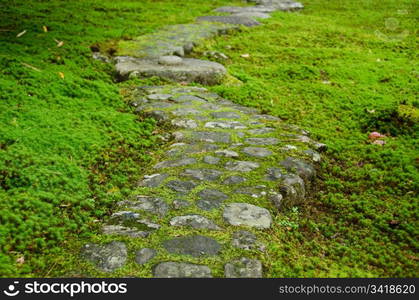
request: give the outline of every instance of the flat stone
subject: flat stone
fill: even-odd
[[[239,6],[225,6],[215,9],[216,12],[222,12],[235,14],[238,13],[251,13],[255,12],[262,13],[274,12],[276,10],[274,7],[270,6],[247,6],[243,7]]]
[[[257,206],[245,203],[231,203],[226,206],[223,213],[223,216],[226,222],[234,226],[246,226],[253,227],[261,229],[266,229],[271,226],[272,218],[268,210]]]
[[[169,252],[174,254],[189,255],[194,257],[211,256],[217,255],[220,251],[221,247],[219,243],[215,240],[206,236],[198,235],[179,237],[164,241],[163,244],[164,248]]]
[[[136,255],[135,260],[137,264],[141,265],[145,264],[155,257],[157,253],[156,250],[149,248],[142,248],[136,252]]]
[[[266,195],[266,192],[263,190],[267,187],[264,187],[261,191],[259,188],[250,186],[247,187],[242,187],[234,191],[237,194],[243,194],[248,195],[254,198],[258,198]]]
[[[151,232],[139,230],[135,228],[126,227],[121,225],[104,225],[102,228],[102,233],[106,235],[115,235],[126,236],[134,238],[143,238],[147,237],[150,233]]]
[[[223,173],[217,170],[211,169],[185,169],[183,173],[181,173],[181,176],[185,176],[190,177],[197,180],[204,181],[214,181],[219,179],[219,178]]]
[[[170,99],[173,96],[170,94],[151,94],[146,97],[151,100],[155,100],[162,101]]]
[[[208,155],[206,156],[205,156],[203,160],[204,160],[204,162],[208,164],[215,165],[219,163],[220,159],[220,158]]]
[[[182,64],[183,62],[182,58],[178,56],[173,56],[174,55],[170,56],[163,56],[159,57],[158,62],[159,64],[169,66],[173,66]]]
[[[198,125],[196,121],[191,119],[173,119],[171,122],[171,124],[177,127],[181,128],[194,129],[198,127]]]
[[[217,190],[213,189],[204,189],[198,193],[199,200],[197,202],[197,206],[200,208],[204,210],[210,210],[216,208],[218,208],[224,200],[228,199],[227,195]]]
[[[138,77],[139,78],[147,78],[155,76],[171,81],[178,82],[185,82],[190,83],[194,82],[206,85],[214,85],[220,83],[225,76],[227,72],[224,66],[218,63],[209,61],[189,58],[184,58],[181,64],[173,65],[161,65],[157,60],[150,58],[119,57],[115,66],[119,78],[123,80],[125,79]]]
[[[207,122],[204,127],[207,128],[214,128],[233,129],[245,129],[248,128],[241,123],[236,121],[219,121],[217,122],[213,121],[211,122]]]
[[[230,143],[231,139],[231,134],[227,132],[204,131],[203,131],[196,131],[192,133],[192,139],[195,141],[207,141],[219,143]]]
[[[177,103],[206,103],[206,100],[202,99],[202,98],[192,95],[179,95],[181,96],[173,97],[172,96],[171,100]]]
[[[267,19],[271,17],[269,14],[260,12],[243,12],[239,13],[236,13],[231,16],[243,17],[257,19]]]
[[[176,116],[183,116],[194,115],[198,115],[202,113],[201,111],[195,108],[185,107],[181,107],[183,108],[178,108],[172,111],[172,114]]]
[[[198,144],[187,145],[186,149],[185,150],[186,153],[202,153],[214,151],[218,149],[220,147],[216,145],[209,143],[196,143]]]
[[[286,159],[280,162],[280,165],[284,167],[287,171],[291,172],[295,172],[301,177],[309,180],[314,178],[316,173],[314,167],[310,164],[302,160],[290,157],[287,157]]]
[[[112,272],[119,268],[123,267],[125,264],[127,259],[128,253],[126,245],[122,242],[113,241],[106,244],[101,245],[95,244],[86,244],[82,250],[82,256],[87,260],[92,263],[101,270],[107,272]]]
[[[282,170],[282,169],[276,167],[272,167],[267,169],[267,173],[265,178],[268,180],[272,181],[276,181],[282,179],[284,174]]]
[[[167,174],[151,174],[153,175],[148,175],[144,176],[144,178],[139,184],[139,186],[148,187],[156,187],[160,186],[163,182],[169,175]]]
[[[201,17],[198,17],[197,20],[199,22],[211,22],[229,24],[238,25],[242,25],[250,27],[260,25],[260,23],[251,18],[246,17],[230,16],[205,16]]]
[[[251,171],[260,167],[259,163],[250,161],[230,161],[226,163],[225,168],[230,171],[247,172]]]
[[[282,202],[283,202],[283,198],[282,194],[276,193],[275,194],[269,195],[268,200],[279,210],[281,210],[283,205]]]
[[[219,112],[212,112],[211,115],[212,117],[220,119],[240,119],[241,117],[240,115],[234,112],[228,111],[223,111]]]
[[[170,181],[165,185],[169,188],[175,191],[183,194],[187,194],[189,192],[197,186],[197,184],[192,181],[185,181],[177,180],[173,180],[171,181]]]
[[[275,145],[279,143],[280,142],[279,139],[275,138],[248,138],[244,141],[247,143],[253,145]]]
[[[267,127],[263,127],[265,128],[259,128],[248,130],[249,133],[255,135],[260,135],[270,133],[276,130],[273,128]]]
[[[280,191],[284,198],[281,203],[281,207],[286,206],[290,207],[303,201],[305,198],[306,191],[305,190],[305,184],[303,179],[297,175],[293,174],[285,174],[279,186]]]
[[[225,266],[225,278],[262,278],[262,265],[260,261],[255,259],[241,258],[228,263]]]
[[[140,196],[141,195],[137,196],[135,200],[128,200],[122,201],[118,204],[121,206],[125,206],[129,208],[129,209],[146,211],[147,212],[160,215],[163,216],[167,213],[169,208],[168,207],[167,203],[162,199],[158,197]]]
[[[307,150],[305,150],[304,153],[311,158],[312,161],[317,163],[321,161],[321,155],[317,152],[313,150],[309,149]]]
[[[168,168],[183,166],[194,164],[198,161],[194,158],[192,158],[186,157],[188,158],[184,158],[177,160],[170,160],[164,161],[157,163],[154,167],[155,169]]]
[[[172,204],[173,204],[174,209],[178,209],[177,210],[188,207],[192,204],[189,201],[181,199],[175,199]]]
[[[242,230],[234,232],[232,242],[233,247],[234,247],[246,250],[250,250],[254,249],[256,244],[257,238],[254,234],[248,231]]]
[[[261,120],[273,122],[279,122],[282,120],[279,118],[274,116],[263,114],[261,115],[256,115],[252,116],[254,117]]]
[[[219,150],[215,151],[215,154],[221,156],[231,158],[238,158],[239,156],[240,155],[236,152],[231,150],[225,149],[221,150]]]
[[[211,271],[207,266],[180,262],[164,262],[157,265],[153,268],[153,276],[157,278],[212,278]]]
[[[246,147],[242,149],[242,152],[248,155],[253,157],[257,157],[262,158],[270,156],[274,153],[273,152],[265,148],[259,147]]]
[[[170,224],[172,226],[180,226],[191,227],[195,229],[203,229],[216,230],[220,230],[222,229],[218,226],[212,221],[202,216],[198,215],[187,215],[183,216],[178,216],[171,219]]]
[[[237,184],[245,182],[247,179],[243,177],[235,175],[234,175],[232,176],[231,176],[227,178],[222,182],[225,184],[229,184],[227,185],[233,184]]]

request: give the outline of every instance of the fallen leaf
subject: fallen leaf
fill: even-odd
[[[60,72],[58,72],[59,77],[63,79],[64,79],[65,76],[64,73]]]
[[[43,30],[45,33],[48,32],[48,28],[45,26],[41,27],[43,28]]]
[[[57,44],[57,47],[61,47],[65,44],[63,43],[65,42],[54,39]]]
[[[245,53],[247,54],[242,54],[241,57],[244,58],[249,58],[250,56],[250,54],[249,54]]]
[[[25,260],[24,256],[22,256],[18,258],[17,257],[16,262],[19,266],[20,265],[24,264]]]
[[[17,34],[16,37],[18,38],[24,35],[24,34],[28,31],[24,30],[23,31]]]
[[[378,132],[371,132],[369,135],[369,139],[374,140],[382,138],[385,138],[386,136],[381,134]]]

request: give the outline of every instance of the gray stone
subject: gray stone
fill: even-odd
[[[267,19],[271,17],[269,14],[260,12],[243,12],[239,13],[236,13],[231,16],[243,17],[257,19]]]
[[[309,180],[314,178],[316,173],[316,172],[313,166],[305,161],[290,157],[287,157],[286,159],[280,162],[280,165],[284,167],[287,171],[291,172],[295,172],[301,177]]]
[[[156,187],[160,186],[165,179],[170,175],[167,174],[151,174],[153,175],[148,175],[144,176],[144,178],[139,184],[139,186],[150,187]]]
[[[178,209],[177,210],[188,207],[192,204],[189,201],[181,199],[175,199],[172,204],[173,204],[174,209]]]
[[[192,139],[195,141],[207,141],[219,143],[230,143],[231,139],[231,134],[227,132],[204,131],[203,131],[196,131],[192,133]]]
[[[145,112],[145,115],[154,119],[160,123],[163,123],[169,120],[169,116],[167,112],[159,110],[151,110],[153,111]]]
[[[225,278],[262,278],[262,263],[258,260],[245,258],[241,258],[232,262],[225,264]]]
[[[173,119],[171,122],[171,124],[177,127],[181,128],[194,129],[198,127],[198,125],[196,121],[191,119]]]
[[[242,152],[248,155],[253,157],[257,157],[262,158],[270,156],[274,153],[273,152],[265,148],[259,147],[247,147],[243,148]]]
[[[224,6],[219,8],[215,9],[216,12],[222,12],[235,14],[238,13],[255,13],[253,12],[262,13],[266,13],[273,12],[277,9],[271,6],[247,6],[243,7],[237,6]]]
[[[220,119],[240,119],[241,117],[240,115],[234,112],[230,111],[223,111],[219,112],[212,112],[211,115],[212,117]]]
[[[192,103],[206,103],[206,100],[203,99],[199,97],[192,95],[179,95],[181,96],[173,97],[172,96],[172,101],[176,102],[177,103],[189,104]]]
[[[233,235],[232,244],[234,247],[246,250],[250,250],[255,249],[257,239],[255,235],[249,231],[241,230],[236,232]]]
[[[171,55],[173,56],[162,56],[158,59],[158,63],[162,65],[171,66],[178,65],[182,64],[183,61],[181,57]]]
[[[264,114],[262,115],[254,115],[253,117],[257,118],[257,119],[273,122],[280,122],[281,120],[280,118],[273,116]]]
[[[270,194],[268,198],[271,203],[279,210],[282,208],[283,196],[281,194],[277,193],[271,195]]]
[[[212,278],[211,271],[207,266],[180,262],[164,262],[157,265],[153,268],[153,273],[154,277],[159,278]]]
[[[230,161],[226,163],[225,168],[230,171],[247,172],[251,171],[260,167],[259,163],[255,162],[247,161]]]
[[[255,135],[260,135],[270,133],[276,130],[273,128],[267,127],[263,127],[265,128],[259,128],[248,130],[249,133]]]
[[[205,125],[206,128],[214,128],[233,129],[245,129],[248,128],[241,123],[236,121],[220,121],[214,122],[214,121],[212,122],[207,122]]]
[[[221,247],[219,243],[215,240],[206,236],[198,235],[189,236],[179,237],[164,241],[163,244],[164,247],[169,253],[185,255],[190,255],[194,257],[208,256],[212,256],[217,255],[220,251]]]
[[[227,195],[217,190],[213,189],[204,189],[198,193],[199,200],[197,202],[197,206],[202,209],[205,210],[210,210],[219,207],[223,201],[227,199],[228,197]]]
[[[219,83],[225,76],[227,72],[224,66],[219,63],[196,59],[188,58],[184,58],[181,64],[173,65],[165,65],[159,64],[157,60],[148,58],[120,57],[115,67],[120,79],[135,78],[133,77],[146,78],[156,76],[170,81],[179,82],[186,82],[188,83],[195,82],[207,85],[214,85]]]
[[[251,18],[246,17],[230,16],[205,16],[201,17],[198,17],[197,20],[199,22],[211,22],[229,24],[238,25],[242,25],[250,27],[260,25],[260,23]]]
[[[187,145],[185,152],[188,153],[203,153],[213,151],[218,149],[220,147],[216,145],[209,143],[196,143],[198,144]]]
[[[113,241],[109,243],[101,245],[95,244],[86,244],[82,251],[82,255],[84,258],[92,263],[101,270],[107,272],[112,272],[121,267],[125,265],[127,258],[127,249],[126,245],[122,242]]]
[[[244,141],[247,143],[253,145],[275,145],[279,143],[280,142],[279,139],[275,138],[248,138]]]
[[[197,162],[195,158],[186,157],[178,160],[172,160],[164,161],[157,163],[154,167],[155,169],[168,168],[183,166],[194,164]]]
[[[235,189],[235,193],[239,194],[243,194],[248,195],[254,198],[258,198],[266,195],[266,192],[263,190],[261,191],[259,188],[255,187],[243,187],[236,190]],[[266,188],[264,185],[263,189],[264,189]]]
[[[129,209],[140,210],[155,214],[157,214],[163,216],[168,212],[168,206],[166,202],[162,199],[158,197],[154,197],[144,196],[139,195],[138,197],[137,195],[135,200],[128,200],[122,201],[118,204],[121,206],[125,206],[129,208]]]
[[[321,155],[317,152],[313,150],[309,149],[307,150],[305,150],[304,153],[311,158],[312,161],[317,163],[321,161]]]
[[[173,96],[170,94],[151,94],[146,97],[151,100],[162,101],[170,99]]]
[[[172,111],[172,114],[176,116],[183,116],[194,115],[198,115],[202,113],[201,111],[195,108],[185,107],[181,107],[183,108],[178,108]]]
[[[211,169],[185,169],[185,171],[180,175],[190,177],[197,180],[204,181],[214,181],[218,179],[223,173],[217,170]]]
[[[283,176],[283,179],[279,186],[282,195],[284,199],[281,204],[281,206],[285,205],[285,206],[289,207],[302,202],[305,198],[305,184],[303,179],[297,175],[293,174],[288,174]]]
[[[223,216],[226,222],[234,226],[246,226],[253,227],[261,229],[266,229],[271,226],[272,218],[268,210],[257,206],[245,203],[231,203],[226,206],[223,213]]]
[[[147,237],[150,233],[151,232],[139,230],[135,228],[126,227],[121,225],[104,225],[102,228],[102,233],[106,235],[115,235],[126,236],[134,238],[143,238]]]
[[[267,174],[265,178],[268,180],[272,181],[276,181],[282,179],[284,174],[283,173],[282,169],[276,167],[272,167],[267,169]]]
[[[220,158],[208,155],[204,157],[204,162],[208,164],[214,165],[219,163],[220,159]]]
[[[157,253],[156,250],[149,248],[142,248],[136,252],[136,255],[135,260],[137,264],[142,265],[147,263],[156,256]]]
[[[174,180],[170,181],[165,185],[169,188],[175,191],[180,193],[185,194],[189,192],[194,189],[197,185],[197,184],[192,181],[185,181],[177,180]]]
[[[212,221],[202,216],[198,215],[186,215],[182,216],[178,216],[171,219],[170,224],[172,226],[180,226],[191,227],[195,229],[203,229],[216,230],[220,230],[222,229],[218,226]]]
[[[216,156],[217,155],[226,157],[231,158],[238,158],[239,156],[240,155],[236,152],[231,150],[225,149],[221,150],[219,150],[215,151]]]
[[[227,185],[234,184],[238,184],[246,181],[247,179],[243,177],[235,175],[234,175],[232,176],[231,176],[227,178],[222,182],[225,184],[229,184]]]

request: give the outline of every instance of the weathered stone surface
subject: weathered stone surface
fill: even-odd
[[[309,180],[314,178],[316,173],[314,167],[310,164],[302,160],[290,157],[287,157],[286,159],[280,162],[280,165],[284,167],[287,171],[291,172],[295,172],[301,177]]]
[[[263,127],[265,128],[259,128],[248,130],[249,133],[255,135],[260,135],[270,133],[276,130],[273,128],[267,127]]]
[[[250,250],[254,249],[256,244],[257,238],[254,234],[248,231],[242,230],[238,231],[236,231],[233,235],[232,244],[234,247],[246,250]]]
[[[211,113],[211,116],[218,119],[237,119],[241,118],[241,116],[235,112],[229,111],[222,111],[218,112],[215,112]]]
[[[204,157],[204,162],[208,164],[215,165],[219,163],[220,159],[220,158],[208,155]]]
[[[181,96],[173,97],[171,99],[172,101],[178,103],[186,104],[199,103],[206,103],[206,100],[203,99],[199,97],[192,95],[179,95]]]
[[[231,150],[225,149],[221,150],[219,150],[215,151],[215,154],[219,156],[222,156],[230,158],[238,158],[239,156],[240,155],[236,152]]]
[[[266,190],[266,186],[259,187],[259,186],[249,186],[245,187],[242,187],[236,190],[235,189],[235,193],[248,195],[254,198],[258,198],[266,195],[265,188]]]
[[[178,65],[182,64],[183,61],[181,57],[171,55],[173,56],[163,56],[159,57],[158,62],[159,64],[169,66]]]
[[[154,277],[159,278],[212,278],[211,271],[207,266],[187,263],[171,262],[164,262],[157,265],[153,268],[153,273]]]
[[[237,121],[211,121],[213,122],[208,122],[205,124],[205,128],[214,128],[233,129],[246,129],[247,127],[241,123]]]
[[[244,141],[247,143],[253,145],[275,145],[280,143],[279,139],[275,138],[248,138]]]
[[[255,13],[253,12],[261,13],[265,13],[274,12],[276,9],[274,7],[264,6],[247,6],[243,7],[237,6],[224,6],[219,8],[215,9],[216,12],[222,12],[235,14],[238,13]]]
[[[272,218],[268,210],[257,206],[245,203],[231,203],[226,206],[223,213],[223,216],[226,222],[234,226],[246,226],[253,227],[261,229],[266,229],[271,226]]]
[[[226,132],[206,131],[196,131],[192,133],[192,140],[195,141],[206,141],[220,143],[230,143],[231,139],[231,137],[230,133]]]
[[[231,176],[225,179],[223,183],[226,184],[238,184],[246,181],[247,179],[243,177],[234,175],[232,176]]]
[[[273,152],[265,148],[259,147],[246,147],[242,149],[242,152],[248,155],[253,157],[257,157],[262,158],[270,156],[274,153]]]
[[[199,235],[193,235],[191,236],[179,237],[164,241],[163,245],[168,252],[176,254],[186,255],[190,255],[195,257],[208,256],[212,256],[216,255],[220,252],[221,246],[217,241],[211,238],[205,236]]]
[[[137,264],[142,265],[147,263],[156,256],[157,253],[156,250],[149,248],[142,248],[136,252],[136,255],[135,260]]]
[[[210,210],[216,208],[218,208],[224,200],[228,199],[227,195],[217,190],[213,189],[204,189],[198,193],[199,200],[197,202],[197,206],[200,208],[204,210]]]
[[[181,128],[194,129],[198,127],[198,125],[196,121],[191,119],[173,119],[171,122],[171,124],[177,127]]]
[[[185,181],[177,180],[173,180],[171,181],[170,181],[165,185],[169,188],[175,191],[180,193],[185,194],[189,192],[197,186],[197,184],[192,181]]]
[[[248,172],[258,168],[260,166],[259,163],[255,162],[247,161],[230,161],[226,163],[225,167],[226,169],[231,171]]]
[[[267,169],[266,179],[271,181],[275,181],[279,180],[283,178],[284,173],[282,170],[282,169],[276,167],[272,167]]]
[[[197,162],[195,158],[188,157],[177,160],[171,160],[163,161],[158,163],[153,167],[156,169],[167,168],[183,166],[194,164]]]
[[[198,215],[186,215],[182,216],[178,216],[171,219],[170,224],[172,226],[180,226],[191,227],[195,229],[203,229],[216,230],[220,230],[222,229],[218,226],[212,221],[202,216]]]
[[[239,13],[236,13],[231,16],[243,17],[257,19],[267,19],[271,17],[269,14],[260,12],[243,12]]]
[[[189,201],[181,199],[175,199],[172,204],[175,210],[176,209],[178,210],[186,207],[188,207],[192,204]]]
[[[139,186],[150,187],[156,187],[160,186],[163,182],[168,176],[168,174],[151,174],[153,175],[148,175],[144,176],[144,178],[139,184]]]
[[[220,171],[213,169],[185,169],[183,173],[180,175],[190,177],[197,180],[204,181],[214,181],[218,179],[223,173]]]
[[[120,79],[133,78],[133,77],[146,78],[155,76],[177,82],[195,82],[208,85],[218,84],[223,79],[227,72],[224,66],[219,63],[196,59],[188,58],[184,58],[180,64],[172,65],[162,65],[155,59],[127,57],[117,57],[116,71]]]
[[[101,245],[95,244],[86,244],[82,250],[82,255],[84,258],[92,263],[101,270],[107,272],[112,272],[121,267],[125,265],[127,258],[127,249],[126,245],[122,242],[113,241],[109,243]]]
[[[309,149],[307,150],[305,150],[304,153],[311,158],[312,161],[317,163],[321,161],[321,155],[317,152],[313,150]]]
[[[260,25],[260,23],[251,18],[246,17],[230,16],[205,16],[201,17],[198,17],[197,20],[199,22],[211,22],[229,24],[238,25],[242,25],[250,27]]]
[[[138,197],[137,195],[135,200],[125,200],[120,202],[119,205],[121,206],[125,206],[130,209],[136,210],[140,210],[163,216],[167,213],[168,210],[168,206],[166,202],[162,199],[158,197],[154,197],[144,196],[139,195]]]
[[[134,238],[143,238],[147,237],[150,233],[151,232],[139,230],[135,228],[131,228],[120,225],[104,225],[102,228],[102,233],[106,235],[117,235],[126,236]]]
[[[277,193],[271,195],[270,194],[268,198],[272,204],[279,210],[281,210],[282,207],[283,197],[281,194]]]
[[[306,192],[305,189],[305,184],[303,179],[297,175],[293,174],[287,174],[283,176],[283,180],[279,185],[280,191],[284,198],[280,205],[291,206],[300,202],[304,200]]]
[[[245,258],[241,258],[232,262],[225,264],[225,278],[262,278],[262,263],[258,260]]]
[[[178,108],[172,111],[172,114],[176,116],[186,116],[191,115],[195,116],[200,114],[203,113],[199,110],[195,108],[187,107],[181,107],[183,108]]]

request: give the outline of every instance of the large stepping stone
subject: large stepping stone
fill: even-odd
[[[245,226],[252,227],[260,229],[265,229],[270,228],[272,222],[272,218],[268,210],[257,206],[245,203],[231,203],[226,206],[223,213],[223,216],[226,222],[234,226]]]
[[[121,206],[125,206],[130,209],[137,210],[139,210],[163,216],[168,212],[168,204],[162,199],[158,197],[154,197],[144,196],[139,195],[138,197],[137,195],[135,200],[126,200],[119,202],[120,207]]]
[[[229,197],[227,195],[217,190],[213,189],[204,189],[198,193],[199,200],[197,202],[197,206],[202,209],[205,210],[209,210],[220,207],[221,203]]]
[[[87,260],[95,265],[96,267],[105,272],[112,272],[119,268],[123,267],[125,265],[127,258],[127,249],[126,245],[122,242],[113,241],[109,243],[101,245],[97,244],[86,244],[82,250],[82,256]]]
[[[262,278],[262,265],[260,261],[255,259],[241,258],[228,263],[225,266],[225,278]]]
[[[242,152],[248,155],[253,157],[264,158],[272,155],[273,153],[273,152],[265,148],[259,147],[246,147],[242,149]]]
[[[204,141],[220,143],[230,143],[231,141],[231,134],[227,132],[206,131],[196,131],[192,133],[192,140],[195,141]]]
[[[212,111],[211,116],[218,119],[240,119],[241,117],[240,115],[234,112],[230,111],[222,111],[218,112],[213,112]]]
[[[182,194],[186,194],[196,187],[198,185],[192,181],[186,181],[176,180],[172,180],[167,183],[166,186],[174,191],[175,191]]]
[[[196,229],[222,230],[219,226],[218,226],[212,221],[202,216],[198,215],[187,215],[183,216],[178,216],[171,219],[170,224],[172,226],[181,226],[190,227]]]
[[[208,266],[187,263],[177,262],[164,262],[157,265],[153,268],[153,273],[154,277],[159,278],[212,278],[211,271]]]
[[[225,168],[230,171],[247,172],[249,172],[255,169],[259,168],[260,164],[256,162],[248,161],[230,161],[226,163]]]
[[[157,255],[157,254],[156,250],[149,248],[142,248],[136,252],[136,255],[135,260],[137,264],[142,265],[147,263]]]
[[[217,255],[220,252],[221,246],[217,241],[211,238],[205,236],[199,235],[189,236],[179,237],[164,241],[163,244],[164,248],[170,253],[175,254],[186,255],[190,255],[194,257],[211,256]]]
[[[204,16],[202,17],[198,17],[197,20],[199,22],[223,23],[224,24],[243,25],[249,27],[260,25],[260,23],[255,20],[251,18],[238,16]]]
[[[135,77],[142,78],[147,78],[155,76],[171,81],[177,82],[196,83],[200,83],[206,85],[214,85],[220,83],[225,76],[227,72],[224,66],[218,63],[209,61],[189,58],[184,58],[180,60],[178,64],[163,64],[161,60],[146,58],[122,57],[116,57],[115,59],[117,62],[115,66],[116,71],[120,80],[124,80]]]
[[[260,12],[242,12],[240,13],[236,13],[231,16],[243,17],[257,19],[267,19],[272,17],[269,14]]]
[[[302,160],[290,157],[287,157],[286,159],[280,162],[280,165],[290,172],[294,172],[298,174],[299,176],[308,180],[310,180],[314,178],[316,173],[314,167],[310,164]]]
[[[261,13],[266,13],[273,12],[277,9],[271,6],[247,6],[243,7],[237,6],[224,6],[216,9],[214,10],[217,12],[222,12],[234,14],[239,13],[252,13],[256,12]]]
[[[232,245],[237,248],[246,250],[250,250],[254,249],[257,241],[257,237],[252,233],[248,231],[242,230],[238,231],[233,234]]]
[[[232,176],[231,176],[227,178],[223,181],[223,184],[228,184],[226,185],[235,184],[239,184],[245,182],[247,179],[243,177],[235,175],[234,175]]]
[[[303,179],[297,175],[293,174],[285,174],[279,186],[280,191],[283,197],[283,201],[281,202],[281,206],[291,206],[300,203],[305,200],[306,191],[305,187],[305,183]]]
[[[148,175],[144,176],[144,179],[138,184],[139,186],[148,187],[156,187],[160,186],[163,182],[169,175],[167,174],[151,174],[153,175]]]
[[[191,177],[192,178],[201,181],[213,181],[218,180],[223,173],[220,171],[213,169],[185,169],[181,174],[181,176]]]
[[[198,161],[194,158],[186,157],[188,158],[184,158],[177,160],[171,160],[163,161],[158,163],[153,167],[156,169],[169,168],[183,166],[194,164]]]
[[[279,143],[280,141],[279,139],[275,138],[248,138],[244,141],[247,143],[253,145],[275,145]]]

